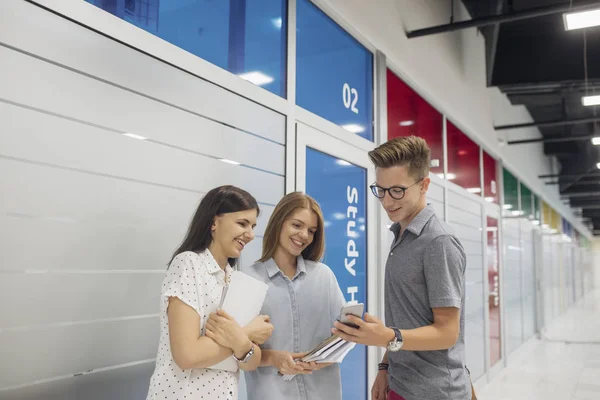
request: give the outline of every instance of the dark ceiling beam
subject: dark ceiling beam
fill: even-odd
[[[575,192],[561,193],[561,197],[576,198],[598,197],[598,200],[596,200],[600,205],[600,191],[589,191],[587,192]]]
[[[600,177],[600,171],[596,170],[597,171],[592,171],[577,173],[552,174],[548,174],[538,175],[538,178],[542,179],[553,178],[569,178],[592,177]]]
[[[589,123],[600,122],[600,117],[588,117],[590,118],[570,119],[564,119],[552,121],[527,123],[506,125],[496,126],[493,128],[496,130],[505,130],[526,128],[537,127],[541,128],[548,127],[566,126],[580,124]]]
[[[552,185],[567,184],[571,183],[571,184],[571,186],[580,186],[589,185],[593,186],[600,185],[600,181],[577,181],[572,183],[571,182],[570,180],[560,180],[556,181],[551,181],[545,182],[545,185]]]
[[[452,23],[406,32],[407,38],[415,38],[476,27],[481,27],[491,25],[528,19],[566,12],[571,12],[580,11],[594,7],[598,7],[598,3],[584,4],[574,4],[571,6],[568,2],[562,4],[538,7],[533,8],[522,11],[512,12],[510,11],[504,14],[476,18],[469,20]]]
[[[527,144],[534,143],[560,143],[567,142],[580,141],[591,140],[592,138],[599,137],[599,134],[590,134],[592,135],[577,136],[555,137],[546,137],[526,139],[514,140],[507,141],[507,145]]]
[[[598,197],[594,198],[587,198],[589,199],[581,198],[571,198],[570,201],[570,205],[572,208],[593,209],[600,209],[600,202],[598,198]]]
[[[487,74],[487,85],[491,87],[493,77],[497,47],[498,40],[500,27],[499,22],[489,26],[489,39],[486,40],[486,58],[487,66],[486,70]],[[504,0],[496,0],[495,9],[496,15],[502,15]]]

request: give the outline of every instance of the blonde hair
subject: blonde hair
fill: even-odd
[[[391,140],[381,145],[368,153],[370,159],[376,168],[388,168],[396,166],[406,166],[410,175],[417,179],[426,178],[429,174],[431,151],[425,140],[420,137],[412,136],[400,137]]]
[[[279,240],[284,222],[291,217],[294,212],[299,209],[308,209],[317,215],[317,228],[312,243],[301,252],[304,259],[312,261],[318,261],[322,259],[325,250],[324,219],[320,206],[313,198],[301,192],[292,192],[282,198],[275,208],[270,218],[265,231],[262,247],[262,256],[259,261],[263,262],[268,260],[273,257],[279,244]]]

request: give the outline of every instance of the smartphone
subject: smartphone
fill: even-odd
[[[363,318],[364,307],[364,303],[354,303],[350,304],[346,303],[341,309],[339,321],[340,322],[353,328],[358,328],[358,326],[349,321],[348,316],[352,315],[359,318]]]

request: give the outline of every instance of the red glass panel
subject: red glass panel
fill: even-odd
[[[493,365],[501,359],[501,327],[499,281],[499,259],[498,248],[499,250],[498,239],[499,235],[498,228],[498,220],[487,216],[487,248],[489,296],[489,315],[490,337],[490,365]]]
[[[479,146],[469,138],[460,130],[448,121],[447,126],[448,158],[448,179],[471,192],[475,194],[481,195],[480,168],[480,161]]]
[[[498,204],[499,200],[497,172],[497,164],[495,159],[484,151],[483,154],[484,185],[484,195],[486,200],[492,203]]]
[[[427,142],[431,150],[431,172],[440,174],[443,173],[443,119],[442,114],[435,109],[406,84],[388,69],[387,75],[388,119],[388,138],[392,139],[397,137],[414,135],[424,138]]]

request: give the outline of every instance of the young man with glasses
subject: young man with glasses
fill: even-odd
[[[470,381],[465,365],[464,325],[466,255],[464,249],[450,227],[436,215],[432,206],[426,204],[426,195],[429,185],[430,148],[423,139],[413,136],[393,139],[368,153],[376,168],[376,181],[371,187],[373,194],[378,198],[393,224],[391,229],[395,237],[387,261],[385,275],[385,319],[387,326],[373,316],[365,314],[364,319],[349,317],[359,327],[355,328],[336,322],[332,332],[349,341],[367,345],[384,347],[388,350],[379,366],[379,371],[371,392],[373,400],[467,400],[473,397]]]

